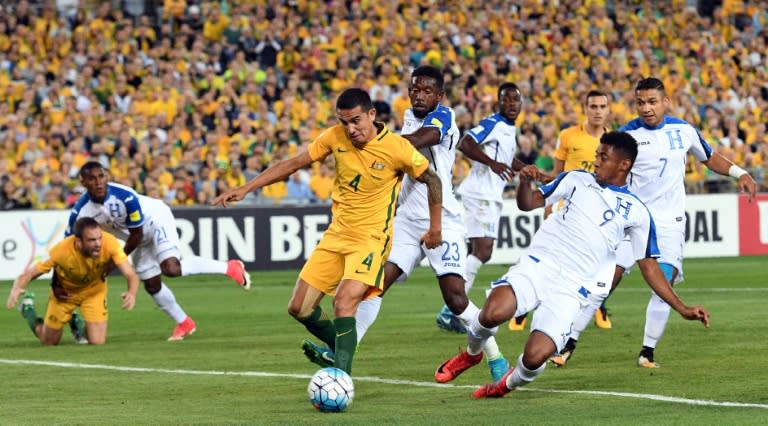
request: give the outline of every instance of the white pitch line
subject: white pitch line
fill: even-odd
[[[64,368],[95,369],[129,372],[160,373],[191,375],[216,376],[265,377],[293,378],[298,379],[309,379],[312,375],[248,371],[244,372],[230,371],[215,371],[130,367],[105,365],[47,361],[4,359],[0,358],[0,364],[15,365],[33,365]],[[560,393],[633,398],[692,405],[743,408],[753,408],[768,409],[768,404],[729,402],[724,402],[708,400],[699,400],[648,394],[621,392],[570,390],[554,390],[530,388],[522,388],[517,391],[525,391],[549,393]],[[396,385],[404,385],[421,387],[440,388],[474,389],[478,385],[465,385],[443,384],[405,380],[399,380],[365,376],[355,376],[354,380],[358,381]]]

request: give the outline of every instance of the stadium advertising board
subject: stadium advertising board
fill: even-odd
[[[182,208],[174,210],[183,253],[218,259],[241,258],[250,270],[284,269],[298,269],[313,250],[330,222],[330,208],[326,206],[306,207],[236,208]],[[730,194],[692,195],[687,198],[686,257],[711,257],[768,254],[768,194],[760,195],[757,202],[747,203],[746,197]],[[69,211],[11,211],[0,213],[0,219],[4,225],[0,234],[0,279],[13,279],[27,267],[45,256],[48,248],[63,238]],[[542,210],[521,213],[513,200],[507,200],[504,205],[499,226],[497,244],[491,262],[505,264],[515,262],[530,244],[533,235],[543,221]]]

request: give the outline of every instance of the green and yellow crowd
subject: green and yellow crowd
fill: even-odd
[[[29,1],[3,2],[0,23],[0,209],[62,209],[72,205],[82,191],[76,173],[87,160],[97,160],[107,167],[113,180],[177,206],[205,204],[224,189],[243,184],[273,162],[295,154],[334,121],[334,99],[341,90],[353,86],[368,89],[381,119],[396,131],[409,104],[406,81],[413,68],[426,63],[444,69],[446,84],[444,103],[455,109],[459,127],[464,131],[494,111],[498,84],[515,81],[526,98],[517,124],[520,157],[550,170],[558,134],[563,128],[583,122],[582,98],[591,89],[600,89],[611,96],[611,127],[618,127],[635,117],[633,86],[643,75],[662,78],[673,104],[669,113],[695,124],[712,147],[752,172],[764,190],[763,170],[768,170],[768,46],[768,1],[683,1],[647,2],[598,0],[548,2],[535,0],[287,1],[246,0],[214,1]],[[249,196],[250,203],[327,202],[333,183],[333,164],[319,164]],[[728,179],[709,176],[691,160],[687,182],[690,192],[736,190]],[[470,164],[459,155],[455,167],[457,182],[468,172]]]

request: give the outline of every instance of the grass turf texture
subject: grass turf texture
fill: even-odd
[[[59,347],[40,347],[16,310],[1,309],[0,326],[0,423],[9,424],[318,424],[404,423],[413,424],[641,424],[765,424],[768,414],[768,393],[765,386],[766,335],[768,287],[764,257],[686,260],[686,282],[676,289],[688,304],[704,304],[713,316],[711,330],[673,314],[655,357],[663,368],[649,371],[634,366],[642,340],[646,304],[650,292],[637,271],[625,279],[608,304],[614,327],[610,330],[587,329],[569,365],[558,369],[551,365],[535,383],[500,400],[470,400],[474,386],[491,381],[485,363],[471,369],[449,386],[434,386],[433,372],[438,365],[466,344],[464,336],[438,330],[433,321],[442,303],[436,283],[429,270],[420,268],[406,285],[396,285],[386,297],[381,314],[355,356],[353,375],[356,387],[355,401],[345,414],[318,413],[307,400],[306,387],[317,367],[304,359],[299,342],[310,335],[285,312],[296,271],[255,273],[253,291],[244,292],[228,281],[207,276],[167,280],[182,306],[198,323],[198,332],[181,342],[166,342],[174,326],[142,289],[134,312],[121,312],[119,294],[125,287],[121,278],[112,278],[110,293],[111,316],[107,344],[99,348],[74,344],[67,329]],[[503,352],[512,363],[522,350],[527,333],[511,332],[502,324],[497,339]],[[760,404],[766,408],[710,406],[654,400],[616,393],[655,395],[690,400]],[[507,268],[489,265],[482,269],[470,297],[481,307],[487,282],[500,276]],[[48,285],[44,280],[32,283],[39,315],[44,312]],[[6,298],[11,282],[1,282],[2,299]],[[612,394],[581,393],[577,391],[608,392]],[[38,362],[66,363],[45,366]]]

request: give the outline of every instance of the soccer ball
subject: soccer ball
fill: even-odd
[[[341,369],[331,367],[318,370],[311,379],[308,386],[308,392],[309,400],[315,408],[322,412],[340,412],[345,410],[352,402],[354,395],[354,387],[351,376]]]

